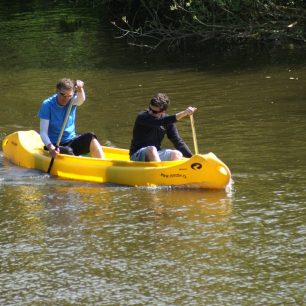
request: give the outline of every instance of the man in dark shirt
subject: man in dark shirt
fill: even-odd
[[[166,111],[170,103],[168,96],[159,92],[158,94],[151,99],[148,109],[138,114],[133,129],[133,136],[130,148],[130,158],[134,161],[157,161],[178,160],[184,157],[191,157],[192,153],[178,133],[175,123],[176,122],[186,116],[193,114],[197,108],[189,106],[186,110],[180,112],[175,115],[167,115]],[[161,149],[161,144],[165,134],[173,144],[176,150],[166,149]]]

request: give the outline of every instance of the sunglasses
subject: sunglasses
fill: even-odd
[[[161,109],[157,111],[152,109],[150,105],[149,108],[149,110],[154,114],[158,114],[164,112],[164,111],[165,110]]]
[[[70,98],[74,95],[73,94],[69,95],[64,94],[66,93],[59,92],[60,95],[65,98]]]

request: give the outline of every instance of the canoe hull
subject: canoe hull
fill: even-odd
[[[61,154],[57,156],[52,167],[51,174],[62,178],[103,183],[111,183],[134,186],[180,186],[215,189],[223,189],[229,184],[231,176],[230,171],[227,166],[212,153],[202,155],[198,154],[188,159],[178,161],[158,162],[134,162],[129,160],[128,150],[115,148],[103,147],[107,159],[103,160],[89,157],[72,156]],[[7,136],[2,143],[4,158],[21,167],[36,169],[47,172],[50,162],[50,158],[49,153],[43,150],[43,144],[39,135],[36,131],[18,131]]]

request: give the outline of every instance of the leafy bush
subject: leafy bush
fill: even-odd
[[[187,42],[197,43],[203,45],[211,41],[227,43],[239,43],[258,42],[265,43],[289,41],[305,43],[306,1],[302,0],[176,0],[169,1],[162,0],[79,0],[74,2],[80,5],[91,6],[100,15],[102,19],[113,23],[122,36],[128,40],[129,44],[154,48],[164,44],[171,48],[180,47]]]

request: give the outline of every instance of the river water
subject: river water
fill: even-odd
[[[88,100],[78,111],[77,127],[79,132],[91,130],[95,131],[103,144],[128,148],[135,115],[147,106],[149,100],[156,92],[166,92],[173,101],[169,112],[175,113],[191,105],[199,107],[194,117],[199,149],[202,153],[213,152],[227,164],[232,171],[233,183],[226,191],[185,190],[172,188],[135,188],[60,180],[37,171],[20,168],[9,163],[0,156],[0,305],[305,305],[305,280],[306,220],[305,213],[306,191],[306,144],[305,140],[306,92],[306,56],[291,46],[279,50],[237,51],[230,57],[225,49],[223,56],[198,52],[194,54],[154,54],[130,48],[96,20],[70,8],[47,6],[34,8],[30,1],[22,7],[0,0],[0,85],[0,140],[13,131],[39,128],[37,112],[42,100],[54,92],[54,85],[59,78],[67,77],[83,79]],[[177,124],[181,135],[189,146],[193,148],[190,122],[184,118]]]

